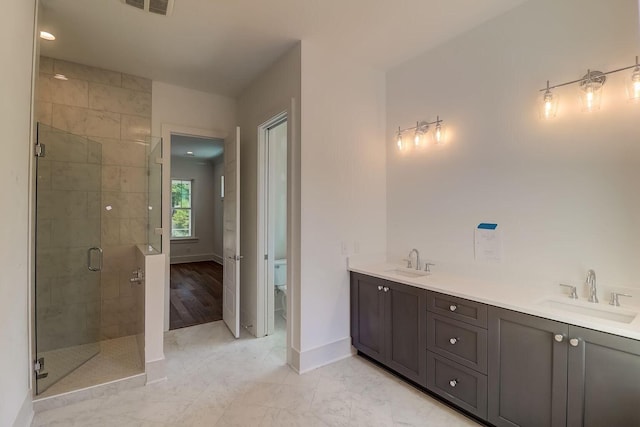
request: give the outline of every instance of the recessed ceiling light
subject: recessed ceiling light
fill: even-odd
[[[65,81],[69,79],[63,74],[56,74],[55,73],[54,78],[59,80],[63,80]]]
[[[40,38],[51,41],[55,40],[56,38],[53,34],[46,31],[40,31]]]

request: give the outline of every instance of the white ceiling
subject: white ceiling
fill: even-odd
[[[42,0],[40,27],[54,33],[58,40],[41,44],[41,54],[159,80],[185,87],[231,96],[238,95],[247,84],[299,40],[308,40],[326,44],[368,65],[386,70],[484,22],[522,3],[527,0],[227,0],[175,0],[173,14],[168,17],[153,14],[125,5],[122,0]]]
[[[219,139],[203,138],[179,135],[171,135],[171,156],[188,158],[205,159],[210,160],[215,158],[222,154],[224,150],[224,141]],[[193,155],[186,154],[191,151]]]

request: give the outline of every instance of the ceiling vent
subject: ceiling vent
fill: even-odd
[[[132,6],[139,9],[156,14],[167,16],[171,15],[173,10],[174,0],[123,0],[125,4]]]

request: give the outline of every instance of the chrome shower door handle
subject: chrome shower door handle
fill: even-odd
[[[102,248],[98,247],[92,247],[87,250],[87,267],[89,271],[101,271],[103,267],[103,252]],[[93,259],[92,254],[95,252],[99,253],[98,254],[98,266],[96,267],[93,266],[92,257]]]

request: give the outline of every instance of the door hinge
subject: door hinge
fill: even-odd
[[[34,371],[36,374],[36,379],[43,379],[47,377],[49,373],[41,372],[44,368],[44,357],[42,357],[37,359],[34,362]]]
[[[38,157],[45,157],[45,144],[37,143],[35,146],[35,156]]]

